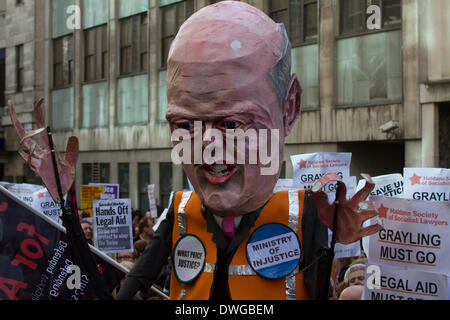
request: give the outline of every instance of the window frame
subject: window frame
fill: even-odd
[[[103,24],[83,30],[83,84],[86,84],[104,81],[109,78],[109,43],[108,24]],[[87,79],[88,72],[87,71],[88,66],[87,59],[89,58],[93,58],[93,63],[94,67],[92,79]],[[94,42],[94,50],[92,54],[88,53],[88,40],[89,42],[88,33],[93,32]],[[100,36],[101,41],[97,41]]]
[[[145,11],[140,13],[125,17],[118,20],[119,24],[119,49],[118,53],[119,59],[118,78],[144,74],[148,74],[150,67],[148,61],[149,50],[150,51],[148,38],[149,30],[149,12]],[[124,45],[122,42],[123,36],[122,38],[123,22],[131,24],[131,33],[133,33],[133,23],[136,23],[136,31],[137,35],[136,39],[129,39]],[[131,63],[130,67],[130,71],[124,72],[123,69],[123,49],[130,49],[130,58]],[[133,64],[133,52],[137,52],[137,66]],[[145,25],[145,35],[142,39],[142,25]],[[143,64],[142,55],[145,55],[146,64]],[[145,39],[145,46],[143,45],[143,39]],[[139,20],[138,23],[133,20]],[[136,70],[132,69],[136,66]]]
[[[53,67],[52,73],[53,79],[52,88],[53,90],[70,88],[74,85],[75,63],[74,37],[73,33],[69,34],[52,39],[52,69]],[[68,79],[64,79],[64,55],[63,51],[64,41],[65,38],[69,38],[69,52],[71,47],[72,54],[68,56],[67,62],[68,74]],[[54,42],[61,41],[61,60],[55,63],[56,53],[55,55],[56,47]],[[56,65],[61,65],[61,80],[62,80],[61,84],[56,84]],[[73,43],[70,47],[70,40]],[[67,82],[64,81],[67,80]]]
[[[298,14],[301,18],[301,22],[298,33],[301,40],[293,40],[291,36],[291,15],[294,15],[293,10],[291,4],[291,0],[288,0],[288,7],[284,9],[272,11],[271,8],[272,1],[278,1],[276,0],[268,1],[268,15],[273,21],[272,14],[277,13],[286,10],[288,19],[288,26],[284,25],[288,34],[291,45],[292,48],[297,47],[309,45],[318,43],[319,35],[319,1],[315,0],[298,0],[300,8]],[[316,4],[316,30],[317,28],[316,36],[310,39],[306,39],[305,32],[306,34],[306,29],[305,25],[307,20],[305,17],[306,12],[305,7],[312,4]]]
[[[342,7],[343,1],[349,1],[347,0],[339,0],[338,7],[338,33],[335,39],[343,39],[351,37],[361,36],[383,32],[387,32],[395,30],[400,30],[402,26],[402,19],[403,15],[402,8],[402,0],[399,0],[400,10],[400,20],[398,23],[386,26],[384,26],[384,20],[385,8],[386,0],[368,0],[371,1],[369,5],[367,0],[358,0],[364,4],[364,10],[361,12],[362,30],[353,31],[349,32],[343,32],[343,18],[342,16],[343,12]],[[366,13],[368,6],[372,5],[372,2],[381,1],[381,21],[382,25],[380,29],[372,29],[374,30],[367,29],[367,23],[366,25],[368,15]]]
[[[178,2],[163,6],[160,7],[160,31],[159,38],[160,52],[159,67],[159,71],[167,70],[167,58],[164,54],[165,49],[164,45],[164,41],[172,37],[167,53],[170,51],[170,47],[174,38],[178,32],[178,31],[181,26],[195,11],[195,0],[184,0]],[[170,8],[175,8],[174,33],[169,35],[163,35],[164,25],[164,10],[168,10]],[[183,4],[183,21],[178,21],[178,8]],[[188,2],[190,2],[192,6],[192,11],[189,15],[188,8]]]
[[[20,44],[15,47],[16,49],[16,78],[16,92],[23,92],[24,82],[24,44]]]

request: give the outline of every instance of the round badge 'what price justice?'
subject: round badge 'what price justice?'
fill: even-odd
[[[174,255],[174,271],[177,278],[181,283],[186,283],[194,280],[202,271],[205,265],[206,251],[204,245],[197,236],[190,234],[186,234],[176,242],[173,257]]]

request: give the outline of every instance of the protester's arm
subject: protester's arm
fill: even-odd
[[[311,299],[319,299],[323,293],[320,292],[324,288],[319,288],[317,279],[327,276],[323,274],[323,267],[322,269],[323,259],[318,258],[321,256],[321,249],[328,246],[328,231],[326,226],[320,221],[315,203],[309,191],[305,193],[304,207],[302,221],[302,229],[304,246],[303,251],[304,259],[303,263],[304,272],[304,280],[306,284],[309,295]]]
[[[171,206],[168,211],[166,219],[162,221],[158,229],[154,234],[153,238],[146,247],[142,255],[137,261],[132,269],[129,273],[124,283],[116,297],[117,300],[131,300],[139,290],[146,291],[153,283],[157,278],[160,273],[162,267],[167,263],[167,259],[170,254],[172,246],[171,240],[172,238],[173,214],[173,207]]]

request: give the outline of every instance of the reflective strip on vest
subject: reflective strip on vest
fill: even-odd
[[[288,227],[295,231],[299,230],[298,229],[298,220],[299,216],[298,213],[299,209],[298,194],[298,190],[289,190],[289,208]],[[296,300],[296,273],[292,272],[291,274],[287,275],[285,279],[286,285],[286,300]],[[298,270],[298,266],[297,264],[296,270]]]
[[[185,212],[184,212],[186,205],[190,198],[193,191],[184,191],[182,194],[181,202],[180,202],[178,210],[178,220],[179,234],[181,238],[186,232],[186,229]]]

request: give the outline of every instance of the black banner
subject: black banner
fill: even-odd
[[[72,259],[64,228],[41,213],[28,206],[5,189],[0,186],[0,300],[91,300],[95,297],[87,276],[81,271],[78,278],[78,282],[72,281],[77,275],[75,271],[68,272],[67,267],[72,265],[78,267],[77,258]],[[115,288],[125,273],[117,263],[91,246],[98,268],[110,292]],[[67,287],[67,283],[76,285]]]

